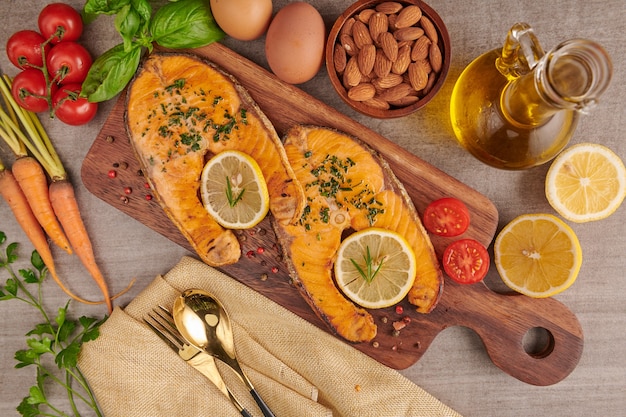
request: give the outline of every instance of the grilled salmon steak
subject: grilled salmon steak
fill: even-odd
[[[443,286],[443,277],[432,244],[408,195],[385,161],[366,145],[357,139],[332,129],[312,126],[295,126],[287,133],[284,144],[288,159],[305,191],[308,204],[301,219],[296,224],[277,224],[275,228],[296,286],[317,315],[339,335],[352,342],[370,341],[376,336],[377,328],[370,313],[347,299],[334,285],[333,266],[344,233],[376,226],[397,232],[404,236],[414,249],[417,261],[416,279],[408,295],[408,300],[417,307],[418,312],[429,313],[438,302]]]
[[[266,180],[270,197],[270,212],[279,224],[288,224],[300,218],[305,205],[304,194],[286,157],[285,150],[273,126],[243,87],[231,76],[212,64],[192,55],[184,54],[152,53],[143,63],[130,85],[127,94],[126,125],[132,146],[157,199],[169,217],[187,239],[203,261],[212,266],[221,266],[237,262],[241,254],[240,245],[234,233],[221,227],[206,211],[199,195],[201,173],[207,158],[224,150],[236,150],[246,153],[256,160]]]

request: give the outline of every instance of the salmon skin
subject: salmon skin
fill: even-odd
[[[336,287],[333,277],[333,267],[339,246],[346,233],[372,227],[379,227],[397,232],[404,236],[415,251],[417,262],[416,279],[407,297],[420,313],[428,313],[436,306],[443,289],[443,276],[431,242],[414,206],[404,188],[385,161],[364,143],[336,130],[317,126],[295,126],[285,135],[284,144],[288,159],[295,172],[297,179],[304,188],[308,204],[299,222],[292,224],[276,224],[275,229],[295,284],[303,297],[321,319],[336,333],[351,342],[370,342],[378,332],[371,313],[347,299]]]
[[[270,197],[270,211],[276,222],[281,224],[290,223],[300,218],[305,205],[303,189],[295,179],[295,175],[286,158],[285,150],[273,126],[244,88],[230,75],[213,64],[194,55],[183,53],[154,53],[148,55],[128,88],[125,118],[127,131],[134,151],[157,200],[172,221],[186,238],[203,261],[212,266],[222,266],[237,262],[241,255],[240,245],[234,233],[220,226],[204,208],[199,191],[201,174],[207,158],[224,150],[238,150],[251,156],[259,165],[267,183]]]

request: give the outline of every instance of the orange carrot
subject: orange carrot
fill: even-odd
[[[112,311],[112,301],[106,281],[97,264],[90,239],[80,214],[73,187],[69,181],[65,180],[51,182],[49,189],[50,201],[56,214],[68,236],[75,253],[79,258],[98,286],[103,294],[110,314]]]
[[[49,199],[48,186],[46,174],[37,160],[29,156],[25,156],[17,159],[12,168],[13,174],[24,194],[35,216],[50,238],[61,248],[70,254],[73,253],[70,244],[55,214]]]
[[[57,276],[53,259],[44,231],[34,215],[23,192],[11,171],[7,169],[0,169],[0,193],[7,203],[14,214],[16,219],[31,242],[39,254],[53,279],[67,295],[76,300],[86,304],[100,304],[103,302],[95,302],[84,299],[72,293]]]

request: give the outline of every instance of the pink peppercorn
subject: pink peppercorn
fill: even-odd
[[[118,173],[114,170],[109,170],[107,175],[108,175],[109,179],[110,177],[111,179],[116,178],[117,174]]]

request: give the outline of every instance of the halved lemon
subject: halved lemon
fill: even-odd
[[[622,160],[613,151],[601,145],[584,143],[570,147],[564,151],[555,159],[547,173],[545,189],[547,199],[552,207],[563,217],[568,220],[579,223],[603,219],[614,213],[621,204],[626,196],[626,169]]]
[[[388,307],[400,302],[407,294],[414,282],[416,273],[416,259],[414,251],[403,236],[395,232],[379,228],[368,228],[354,233],[346,238],[340,245],[334,267],[336,283],[339,289],[351,300],[363,307],[372,309]]]
[[[246,229],[257,225],[266,215],[269,209],[269,195],[267,185],[259,165],[253,158],[243,152],[229,150],[218,153],[205,164],[201,176],[201,198],[206,209],[213,218],[222,226],[229,229]]]
[[[570,287],[575,281],[582,263],[582,250],[578,239],[574,231],[564,222],[555,216],[548,214],[526,214],[513,219],[498,235],[494,244],[494,262],[501,277],[505,284],[516,291],[534,298],[543,298],[555,295]]]

